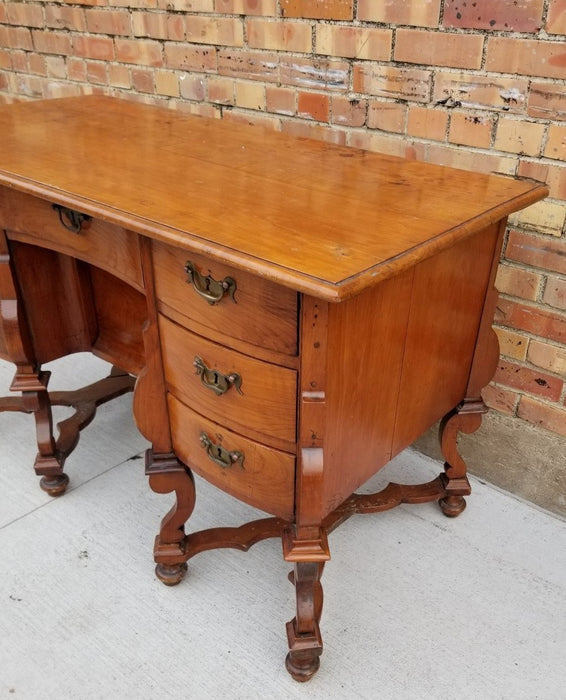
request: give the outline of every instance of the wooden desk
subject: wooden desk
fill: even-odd
[[[171,585],[180,582],[190,557],[217,546],[245,549],[265,537],[282,536],[284,559],[293,563],[297,602],[296,616],[287,624],[289,672],[298,680],[309,679],[318,667],[322,646],[319,624],[322,605],[321,572],[330,555],[326,534],[354,513],[383,511],[398,504],[438,500],[445,515],[459,515],[470,490],[464,463],[456,449],[457,433],[475,431],[485,410],[480,393],[494,372],[499,349],[491,325],[497,296],[493,286],[507,215],[546,196],[546,187],[531,181],[469,173],[290,137],[257,128],[204,119],[114,99],[93,96],[13,105],[0,110],[0,356],[17,364],[12,389],[23,394],[2,400],[0,408],[34,412],[39,450],[35,466],[45,490],[57,496],[68,484],[62,465],[97,404],[131,388],[135,375],[134,416],[141,433],[153,444],[145,464],[153,490],[176,493],[176,506],[164,517],[154,550],[158,578]],[[390,485],[380,494],[359,497],[353,491],[441,417],[441,445],[446,461],[444,474],[423,486]],[[267,512],[271,517],[241,526],[184,534],[195,500],[193,471],[232,495]],[[50,396],[42,362],[88,349],[123,369],[80,394]],[[54,437],[50,406],[65,402],[77,406],[77,414]]]

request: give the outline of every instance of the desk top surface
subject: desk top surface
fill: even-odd
[[[0,183],[61,203],[156,238],[221,259],[307,293],[334,301],[346,298],[406,268],[495,221],[544,197],[548,191],[540,183],[503,176],[478,174],[285,135],[267,129],[181,114],[175,111],[100,95],[12,104],[0,108]]]

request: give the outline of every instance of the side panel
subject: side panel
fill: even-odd
[[[498,224],[494,225],[416,266],[393,445],[393,456],[404,449],[434,423],[465,398],[495,250],[498,238]]]
[[[379,285],[344,303],[330,306],[328,333],[327,417],[324,449],[324,486],[326,513],[336,507],[358,487],[389,461],[391,454],[397,400],[400,383],[405,339],[410,306],[414,271],[410,270]]]

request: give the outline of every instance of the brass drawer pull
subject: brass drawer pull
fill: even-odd
[[[208,458],[222,468],[228,468],[235,464],[239,464],[242,469],[244,469],[244,453],[237,451],[228,451],[222,446],[212,442],[205,432],[201,432],[200,437],[200,441],[202,445],[206,450]]]
[[[77,234],[81,232],[83,225],[91,220],[91,216],[82,213],[58,204],[52,204],[52,207],[58,214],[60,222],[67,230]]]
[[[241,387],[242,380],[240,375],[234,372],[228,375],[224,375],[217,370],[208,368],[200,356],[195,356],[193,364],[196,370],[196,374],[200,375],[201,383],[207,388],[211,390],[217,395],[221,395],[225,393],[233,386],[239,394],[242,394]]]
[[[187,283],[192,283],[195,291],[211,305],[219,303],[222,299],[224,295],[228,295],[235,303],[234,295],[236,290],[236,283],[234,279],[230,277],[226,277],[220,281],[215,280],[211,275],[205,276],[201,275],[191,261],[187,261],[185,265],[185,270],[187,274]]]

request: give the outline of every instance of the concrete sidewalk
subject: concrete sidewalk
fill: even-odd
[[[66,464],[71,483],[66,496],[53,500],[40,490],[32,466],[36,450],[32,417],[14,413],[0,413],[0,611],[0,697],[27,700],[155,700],[176,697],[199,699],[317,699],[362,698],[386,700],[464,699],[563,700],[566,696],[566,522],[475,480],[466,512],[453,521],[445,518],[435,504],[404,506],[382,514],[355,516],[330,536],[332,557],[323,576],[325,607],[321,624],[325,646],[319,673],[306,685],[294,683],[283,667],[286,650],[285,622],[294,615],[294,597],[278,540],[257,543],[248,553],[219,549],[191,559],[187,577],[178,587],[166,588],[153,575],[152,541],[173,498],[152,493],[146,483],[141,456],[146,445],[132,423],[130,395],[101,407]],[[190,521],[191,528],[239,524],[262,515],[198,479],[197,507]],[[387,481],[423,481],[437,474],[441,465],[409,449],[364,488],[374,491]],[[52,389],[74,388],[106,375],[106,365],[86,354],[53,363]],[[14,367],[0,361],[0,394],[6,394]]]

